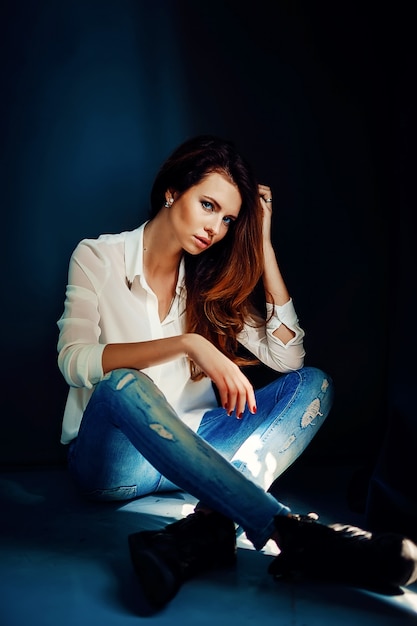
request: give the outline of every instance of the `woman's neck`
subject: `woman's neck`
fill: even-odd
[[[147,223],[144,230],[143,245],[144,254],[143,259],[145,270],[152,275],[169,275],[173,273],[177,273],[182,256],[182,249],[175,246],[164,219],[160,212],[157,216]]]

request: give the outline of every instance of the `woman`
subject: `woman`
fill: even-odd
[[[71,257],[64,312],[59,322],[58,365],[70,388],[63,421],[62,443],[69,445],[68,467],[81,491],[90,498],[105,500],[135,498],[160,491],[183,489],[199,499],[195,512],[157,532],[143,531],[128,536],[132,560],[147,599],[158,608],[169,602],[184,581],[208,568],[233,564],[236,555],[235,524],[239,524],[258,551],[272,538],[281,551],[269,570],[276,576],[300,570],[361,585],[408,584],[416,580],[416,545],[400,536],[373,537],[359,529],[321,526],[313,516],[297,516],[267,491],[274,480],[300,456],[331,410],[333,381],[318,368],[304,367],[303,334],[271,243],[272,197],[270,187],[258,184],[250,168],[232,143],[213,136],[199,136],[183,143],[163,164],[152,187],[150,219],[133,231],[81,241]],[[261,362],[278,373],[274,381],[256,391],[241,368]]]

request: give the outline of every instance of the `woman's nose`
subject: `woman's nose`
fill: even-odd
[[[217,235],[220,231],[220,227],[222,219],[221,216],[213,216],[213,217],[207,225],[206,224],[205,230],[212,235]]]

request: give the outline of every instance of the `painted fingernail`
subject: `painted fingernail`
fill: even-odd
[[[240,419],[238,420],[242,419],[243,415],[243,412],[242,412],[237,415],[237,419]]]
[[[252,413],[255,414],[257,413],[257,408],[255,405],[252,409]]]

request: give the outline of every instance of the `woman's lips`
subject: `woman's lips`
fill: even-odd
[[[205,249],[210,245],[211,241],[210,239],[204,237],[194,236],[195,241],[198,247],[202,248],[200,249]]]

